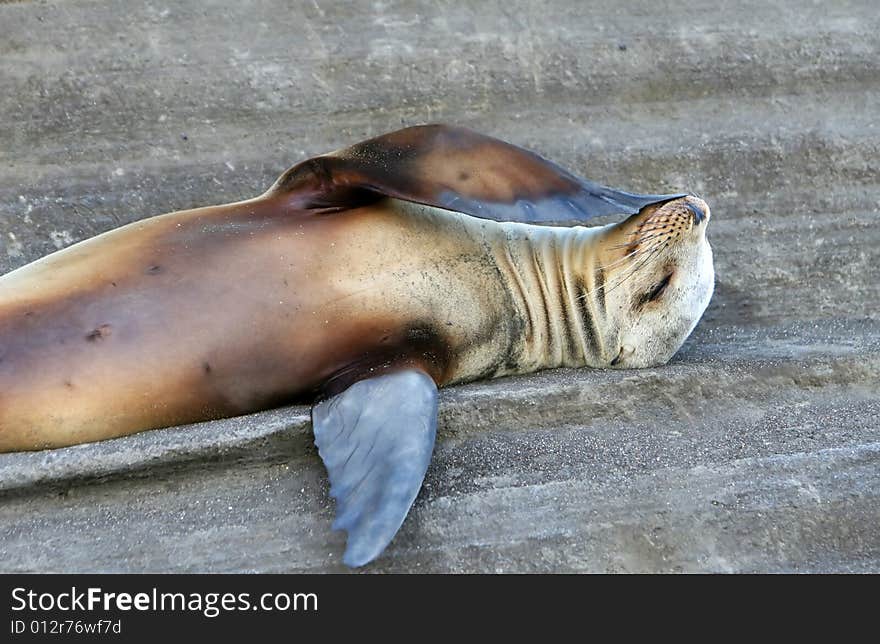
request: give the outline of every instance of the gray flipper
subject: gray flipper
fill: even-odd
[[[554,163],[518,146],[459,127],[436,124],[406,128],[362,142],[343,150],[304,161],[287,170],[270,189],[269,193],[286,195],[289,202],[299,208],[335,211],[359,207],[385,196],[453,210],[477,217],[502,221],[544,222],[570,220],[584,221],[600,215],[637,213],[646,206],[687,196],[683,194],[637,194],[604,186],[572,174]]]
[[[347,545],[343,561],[351,567],[362,566],[379,556],[398,531],[419,491],[430,461],[436,436],[438,393],[434,380],[421,370],[407,369],[359,381],[341,393],[315,405],[312,414],[315,442],[328,472],[331,485],[330,495],[336,499],[337,513],[333,528],[348,531]]]

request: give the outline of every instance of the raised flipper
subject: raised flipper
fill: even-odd
[[[343,561],[351,567],[363,566],[380,555],[399,529],[419,491],[430,461],[436,436],[438,393],[433,379],[421,370],[407,369],[359,381],[341,393],[315,405],[311,413],[316,446],[328,472],[331,485],[330,494],[336,501],[336,517],[332,528],[348,531],[347,545]]]
[[[441,125],[427,125],[407,128],[359,143],[346,149],[304,161],[285,172],[271,188],[269,194],[286,194],[294,206],[305,209],[343,210],[364,205],[384,196],[431,205],[483,218],[504,221],[540,222],[585,219],[606,214],[635,214],[643,207],[686,195],[637,194],[612,189],[578,177],[532,152],[464,128]]]

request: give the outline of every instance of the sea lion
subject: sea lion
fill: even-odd
[[[578,178],[529,151],[462,128],[437,125],[409,128],[296,164],[257,199],[151,217],[86,240],[0,277],[0,451],[45,449],[115,437],[138,431],[246,413],[295,401],[312,401],[314,435],[338,505],[335,526],[349,532],[344,562],[357,567],[377,557],[397,532],[420,488],[433,449],[439,386],[563,366],[642,367],[666,363],[693,329],[713,294],[712,253],[705,235],[710,212],[704,200],[684,194],[641,195],[615,190]],[[630,215],[618,224],[590,228],[540,225],[552,220],[582,220],[610,212]]]

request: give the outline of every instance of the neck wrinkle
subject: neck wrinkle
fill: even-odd
[[[560,367],[576,367],[597,363],[604,350],[597,322],[601,321],[595,299],[595,271],[590,270],[595,260],[588,247],[594,242],[595,229],[578,227],[570,228],[505,224],[506,238],[499,267],[505,272],[513,302],[525,324],[518,367],[523,371]]]
[[[576,351],[572,351],[566,364],[573,366],[584,366],[590,353],[590,348],[587,343],[588,333],[594,332],[584,327],[596,319],[595,307],[591,308],[589,319],[585,319],[582,299],[590,300],[583,278],[584,270],[583,240],[577,229],[566,229],[565,234],[557,235],[554,246],[556,253],[555,263],[558,273],[558,278],[563,286],[561,290],[562,300],[559,305],[569,338],[568,346]]]
[[[579,329],[583,347],[583,364],[596,367],[606,365],[606,355],[605,340],[609,322],[604,302],[600,305],[598,298],[598,288],[605,286],[598,284],[599,268],[601,261],[597,252],[599,238],[603,229],[578,227],[572,233],[567,275],[576,276],[572,281],[574,287],[570,292],[570,302],[580,324]]]

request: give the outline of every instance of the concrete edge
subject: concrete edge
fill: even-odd
[[[67,481],[133,474],[147,467],[162,466],[180,466],[190,462],[222,459],[232,453],[258,449],[262,443],[271,442],[274,437],[291,433],[305,434],[310,428],[310,413],[308,407],[294,406],[269,410],[255,414],[181,426],[147,431],[124,437],[52,450],[6,454],[0,454],[0,492],[61,483]]]
[[[880,353],[854,349],[831,355],[742,360],[725,360],[723,356],[635,371],[560,369],[442,389],[440,404],[440,440],[445,440],[473,432],[545,427],[598,422],[605,418],[618,417],[633,406],[649,409],[674,399],[697,412],[715,396],[748,398],[751,393],[772,383],[774,387],[814,388],[818,386],[859,384],[867,377],[880,378]],[[310,442],[310,409],[304,406],[290,406],[238,417],[149,431],[115,439],[52,450],[0,454],[0,493],[17,492],[80,480],[137,476],[139,472],[235,459],[262,462],[289,456]],[[551,419],[544,412],[548,405],[555,409]],[[662,387],[662,396],[654,395]]]

